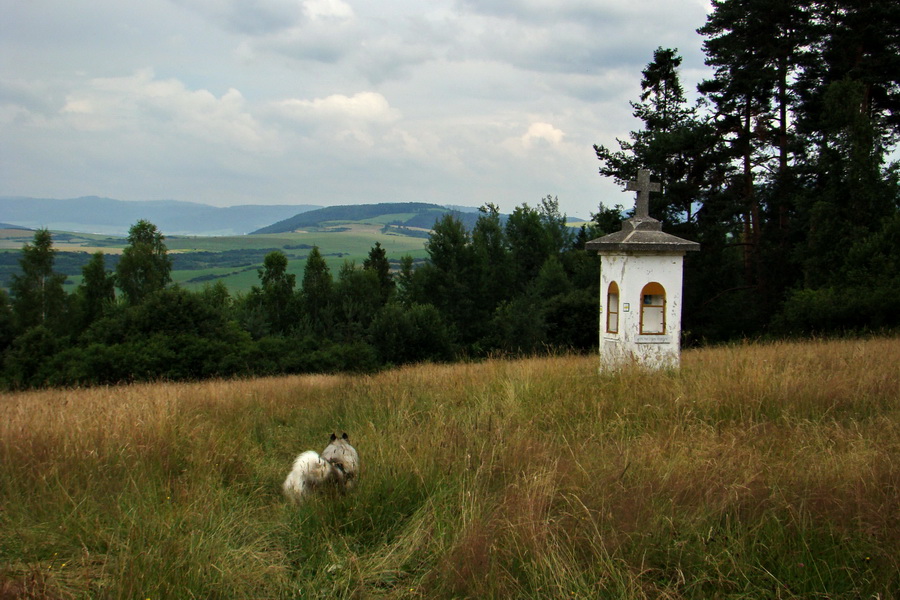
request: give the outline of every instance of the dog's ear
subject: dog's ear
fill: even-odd
[[[332,442],[336,440],[337,438],[336,434],[334,433],[332,433],[330,439]]]
[[[345,440],[349,440],[349,437],[347,433],[345,431],[342,436],[342,439]]]

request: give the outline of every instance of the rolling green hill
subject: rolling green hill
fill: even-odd
[[[337,227],[350,223],[359,223],[376,224],[388,227],[398,227],[430,230],[436,221],[445,214],[454,213],[470,229],[480,213],[474,212],[463,212],[434,204],[422,203],[383,203],[379,204],[347,205],[328,207],[305,212],[252,232],[254,234],[265,234],[284,233],[313,228],[322,229]]]

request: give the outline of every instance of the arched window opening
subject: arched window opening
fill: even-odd
[[[611,282],[608,287],[607,304],[607,310],[606,329],[607,333],[618,333],[619,317],[619,290],[616,282]]]
[[[664,334],[666,330],[665,315],[666,310],[665,306],[666,300],[665,289],[658,283],[652,282],[645,285],[641,293],[641,307],[640,330],[640,334]]]

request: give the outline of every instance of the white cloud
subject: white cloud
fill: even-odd
[[[320,19],[348,19],[354,17],[354,11],[349,5],[341,0],[306,0],[303,4],[304,13],[311,19],[315,20]]]
[[[321,139],[324,145],[336,142],[342,146],[361,145],[370,148],[381,142],[390,129],[390,125],[400,119],[400,112],[391,106],[385,97],[379,93],[368,91],[348,96],[340,94],[310,100],[304,99],[290,99],[277,102],[272,105],[273,114],[300,127],[299,132],[309,137]]]
[[[522,145],[526,148],[530,148],[538,142],[542,141],[552,146],[559,146],[562,142],[565,136],[564,132],[548,123],[542,122],[535,122],[530,125],[527,132],[521,138]]]
[[[337,94],[311,100],[299,99],[282,100],[274,104],[277,111],[284,116],[300,121],[321,123],[326,122],[346,122],[350,121],[362,123],[384,123],[397,120],[400,116],[400,112],[391,107],[386,98],[379,93],[369,91],[358,93],[352,96]]]

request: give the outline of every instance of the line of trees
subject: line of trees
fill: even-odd
[[[638,167],[649,168],[664,190],[651,198],[651,213],[662,220],[667,231],[702,243],[702,252],[687,257],[685,281],[685,325],[694,337],[717,340],[773,332],[810,333],[897,327],[900,322],[900,218],[896,154],[900,120],[900,4],[865,0],[714,0],[706,24],[699,29],[713,77],[698,84],[699,102],[687,102],[678,72],[682,60],[675,49],[659,48],[643,73],[640,99],[632,105],[643,126],[613,148],[595,146],[601,173],[622,182],[633,177]]]
[[[82,270],[82,281],[72,294],[64,291],[65,276],[55,272],[51,232],[41,228],[21,252],[21,273],[13,276],[9,294],[0,290],[0,346],[3,362],[0,378],[7,389],[53,385],[85,385],[161,379],[195,379],[307,372],[368,371],[391,365],[427,360],[442,361],[497,352],[532,352],[557,346],[581,350],[592,348],[596,341],[598,261],[583,250],[585,241],[602,233],[596,225],[572,235],[554,197],[547,196],[534,208],[523,203],[503,222],[496,206],[486,205],[471,233],[453,214],[439,219],[426,245],[428,260],[417,268],[409,255],[394,267],[378,242],[360,266],[346,261],[335,277],[316,247],[309,251],[299,286],[282,251],[268,252],[259,273],[259,282],[249,293],[232,296],[221,282],[195,292],[171,284],[171,263],[163,236],[151,222],[139,221],[129,230],[128,243],[114,271],[107,269],[103,253],[95,253]],[[617,228],[617,216],[608,219]]]

